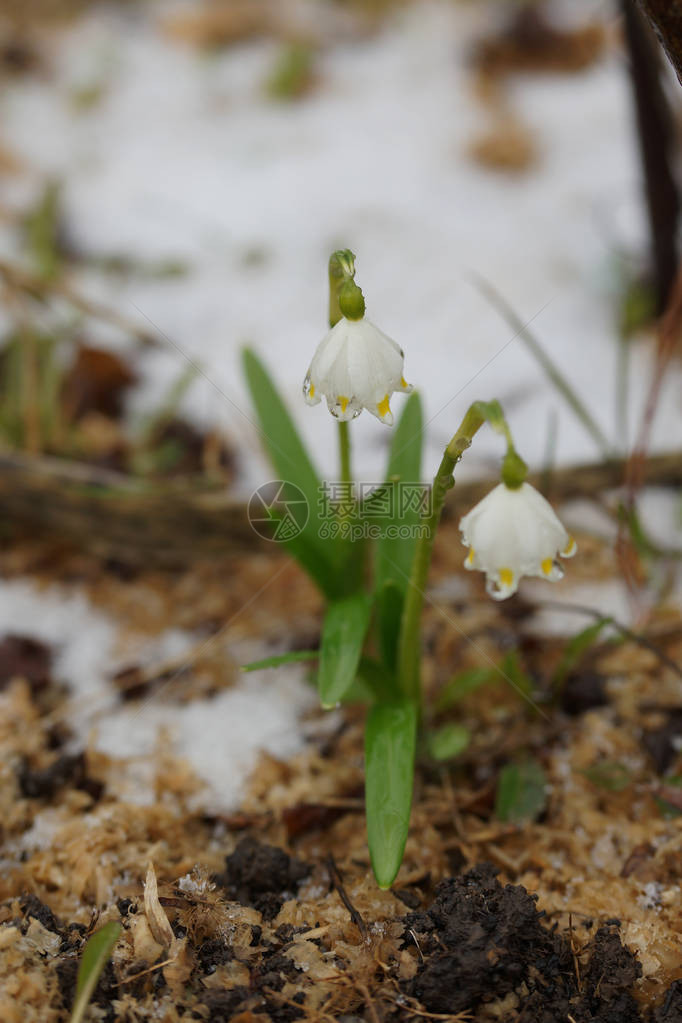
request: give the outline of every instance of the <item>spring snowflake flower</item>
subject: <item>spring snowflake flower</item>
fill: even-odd
[[[318,404],[324,395],[331,414],[341,421],[353,419],[366,409],[388,426],[394,423],[389,403],[391,395],[397,391],[406,393],[412,390],[412,385],[407,384],[403,375],[404,353],[398,345],[364,317],[357,319],[342,317],[320,343],[314,355],[304,382],[303,391],[306,402],[310,405]]]
[[[463,543],[470,549],[464,565],[467,569],[484,571],[487,577],[486,589],[493,598],[502,600],[516,593],[521,576],[537,576],[553,581],[561,579],[564,573],[558,557],[572,557],[577,549],[574,539],[569,535],[546,499],[531,485],[525,482],[519,486],[512,488],[501,482],[460,521]]]

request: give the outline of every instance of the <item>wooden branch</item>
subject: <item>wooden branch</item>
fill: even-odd
[[[639,5],[648,18],[682,84],[682,0],[638,0]]]
[[[222,488],[196,488],[167,484],[152,484],[106,470],[48,457],[34,458],[17,454],[0,454],[0,519],[6,535],[50,538],[66,542],[102,558],[115,559],[127,564],[169,568],[184,567],[202,559],[222,559],[256,551],[276,553],[278,545],[260,538],[249,525],[245,501],[237,500]],[[537,474],[531,478],[555,503],[578,497],[591,497],[624,484],[625,460],[618,460],[556,470],[549,479]],[[682,453],[676,452],[648,458],[643,468],[643,484],[667,487],[682,487]],[[444,519],[455,524],[459,516],[485,495],[498,479],[457,484],[445,504]]]

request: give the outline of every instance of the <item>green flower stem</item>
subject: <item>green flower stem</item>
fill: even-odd
[[[403,611],[398,652],[398,674],[400,689],[404,696],[419,702],[420,696],[421,615],[436,533],[447,493],[454,485],[453,470],[471,443],[475,434],[489,417],[484,403],[476,402],[467,411],[458,430],[448,445],[434,479],[432,493],[432,508],[426,520],[427,533],[418,540]]]
[[[340,465],[340,479],[343,484],[350,484],[352,480],[351,469],[351,460],[350,437],[349,425],[348,421],[338,421],[338,428]]]

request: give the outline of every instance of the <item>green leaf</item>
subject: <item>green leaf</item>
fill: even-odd
[[[457,756],[467,748],[470,742],[471,734],[466,726],[456,723],[449,723],[431,732],[428,738],[428,751],[435,760],[442,761],[449,760]]]
[[[319,650],[299,650],[273,656],[245,664],[241,666],[241,671],[245,672],[249,672],[263,669],[274,668],[284,664],[302,662],[315,660],[319,658],[320,654]]]
[[[360,683],[363,688],[363,698],[369,702],[372,698],[379,701],[390,701],[397,690],[397,682],[394,675],[380,662],[373,658],[363,655],[360,659],[356,675],[356,683]]]
[[[243,362],[247,384],[258,416],[262,440],[279,478],[299,488],[307,502],[309,515],[306,525],[297,536],[286,541],[287,547],[328,597],[338,593],[341,587],[335,570],[334,543],[331,539],[323,540],[320,532],[324,517],[321,506],[322,488],[321,482],[295,427],[265,367],[252,351],[244,349]]]
[[[423,420],[421,398],[414,391],[408,398],[393,435],[387,470],[388,485],[385,491],[389,513],[376,516],[381,525],[381,534],[377,543],[375,566],[375,591],[379,595],[378,612],[379,634],[384,661],[389,668],[395,668],[399,626],[405,594],[409,582],[418,536],[418,528],[423,512],[421,501],[426,493],[421,483],[421,463]],[[363,509],[363,516],[370,517],[370,504]]]
[[[503,768],[499,775],[495,809],[496,816],[502,821],[517,823],[535,820],[545,808],[547,796],[546,792],[547,780],[544,770],[537,761],[528,760],[517,764],[510,764]]]
[[[552,688],[560,688],[566,677],[579,661],[585,652],[596,642],[604,628],[612,622],[611,617],[605,617],[577,633],[566,645],[552,679]]]
[[[377,591],[377,606],[378,636],[379,646],[383,662],[390,671],[395,671],[397,660],[397,647],[404,600],[404,592],[393,578],[385,581]]]
[[[600,788],[613,792],[621,792],[631,784],[633,779],[627,767],[618,761],[603,760],[582,771],[583,775],[595,785]]]
[[[330,603],[326,611],[322,630],[318,679],[318,691],[323,706],[332,707],[341,700],[355,679],[371,616],[372,601],[366,594],[360,593]]]
[[[70,1023],[81,1023],[83,1017],[101,974],[114,949],[122,930],[120,923],[112,920],[90,936],[84,948],[77,976],[76,993],[72,1011]]]
[[[523,667],[519,659],[517,651],[511,650],[504,657],[499,666],[499,673],[503,678],[521,698],[530,697],[533,691],[534,685],[533,681]],[[531,706],[536,710],[535,704],[530,701]]]
[[[403,700],[390,703],[378,703],[371,709],[367,719],[365,735],[366,811],[368,842],[373,871],[379,887],[383,889],[389,888],[398,872],[401,863],[408,832],[412,795],[418,714],[418,707],[413,701]]]
[[[445,686],[437,698],[436,707],[438,711],[449,708],[470,693],[484,685],[498,682],[503,679],[493,667],[478,667],[465,670],[455,675]]]

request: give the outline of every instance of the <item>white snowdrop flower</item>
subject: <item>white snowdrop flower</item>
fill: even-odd
[[[501,482],[460,521],[463,543],[470,549],[464,565],[467,569],[484,571],[487,577],[486,589],[494,599],[502,600],[516,593],[521,576],[537,576],[553,581],[561,579],[564,573],[558,559],[572,557],[577,549],[575,541],[568,533],[545,498],[531,485],[525,482],[519,486],[512,488]]]
[[[366,318],[352,319],[342,317],[320,343],[314,355],[304,382],[303,391],[306,402],[311,406],[319,403],[322,396],[326,398],[329,410],[338,419],[344,421],[357,417],[364,408],[390,427],[394,423],[389,403],[391,395],[397,391],[406,393],[412,390],[412,385],[407,384],[403,375],[404,353],[400,347]]]

